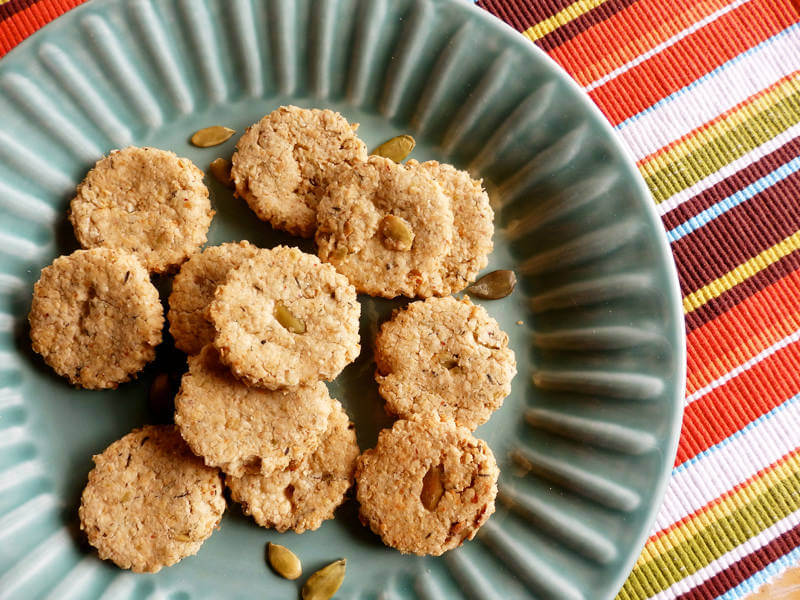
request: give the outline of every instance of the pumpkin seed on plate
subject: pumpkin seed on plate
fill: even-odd
[[[497,270],[487,274],[465,289],[467,293],[482,299],[498,299],[506,297],[512,293],[517,282],[514,272],[510,270]]]
[[[291,580],[297,579],[302,573],[302,569],[300,560],[292,551],[285,547],[270,542],[268,545],[268,559],[271,566],[278,574],[286,579]]]
[[[415,147],[415,141],[413,137],[409,135],[401,135],[390,139],[381,144],[372,151],[372,155],[381,156],[392,160],[399,163],[407,157]]]
[[[302,588],[302,600],[329,600],[334,595],[341,585],[344,579],[346,570],[346,559],[341,559],[330,564],[311,575]]]
[[[234,186],[231,174],[231,163],[229,160],[220,157],[211,162],[209,166],[209,172],[222,184],[229,188],[233,188]]]
[[[289,331],[296,334],[303,334],[306,330],[306,326],[303,320],[294,315],[284,304],[280,302],[275,303],[274,315],[277,321],[285,328]]]
[[[224,126],[217,125],[204,128],[197,131],[191,136],[191,143],[198,147],[212,147],[223,143],[229,139],[236,131]]]
[[[420,498],[423,505],[426,509],[431,511],[435,510],[444,493],[443,479],[444,471],[442,465],[438,465],[429,469],[423,479],[423,484]]]
[[[414,234],[410,226],[404,218],[389,214],[382,218],[379,226],[379,230],[383,238],[383,244],[386,248],[391,250],[406,251],[410,250],[413,244]]]

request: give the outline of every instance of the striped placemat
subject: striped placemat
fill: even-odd
[[[688,378],[685,419],[672,480],[651,537],[618,599],[740,599],[800,560],[800,252],[800,48],[800,2],[793,0],[479,0],[477,4],[507,22],[550,54],[584,87],[631,149],[662,216],[678,266],[688,335]],[[0,56],[30,34],[84,0],[0,0]]]

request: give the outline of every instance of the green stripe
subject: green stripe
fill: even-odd
[[[790,127],[800,122],[800,89],[797,89],[797,82],[793,82],[795,91],[772,104],[768,105],[748,119],[712,138],[706,143],[679,159],[662,165],[649,174],[642,172],[656,202],[660,203],[679,192],[689,187],[773,138]]]
[[[690,534],[685,540],[653,559],[635,568],[617,596],[617,600],[643,600],[669,588],[673,584],[691,575],[714,560],[735,548],[800,508],[800,471],[796,471],[782,480],[770,485],[766,491],[753,497],[749,502],[740,506],[729,515],[707,524],[702,524],[703,515],[698,516],[688,524]],[[792,457],[793,468],[798,468],[797,461]]]

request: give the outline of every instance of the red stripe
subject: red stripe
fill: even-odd
[[[795,343],[784,348],[698,400],[688,405],[685,410],[681,436],[675,464],[679,465],[732,435],[761,416],[800,392],[800,344]]]
[[[661,99],[677,91],[731,59],[785,29],[798,21],[798,11],[786,0],[753,0],[726,14],[590,93],[591,97],[600,107],[612,123],[617,124],[651,106]]]
[[[685,316],[686,325],[689,332],[701,327],[724,314],[766,288],[778,282],[800,268],[800,253],[796,252],[787,255],[741,283],[728,290],[718,297],[711,300],[699,308]],[[800,297],[799,289],[796,297]]]
[[[83,3],[86,0],[41,0],[26,7],[0,22],[0,56],[4,55],[23,40],[35,32],[43,26],[69,10]]]

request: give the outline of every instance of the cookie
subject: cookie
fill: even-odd
[[[175,399],[175,420],[181,434],[195,454],[203,457],[207,465],[219,467],[228,475],[241,476],[247,473],[266,475],[299,463],[318,447],[327,427],[329,416],[335,405],[323,383],[317,381],[314,385],[271,391],[247,386],[232,376],[219,361],[216,350],[209,344],[197,355],[188,358],[189,370],[182,378],[180,389]]]
[[[497,410],[511,390],[511,382],[516,372],[515,354],[508,346],[508,336],[482,306],[474,305],[466,298],[460,301],[450,296],[413,302],[382,325],[375,342],[376,378],[381,396],[385,399],[387,411],[406,419],[421,414],[434,415],[441,419],[449,419],[472,430],[488,420],[493,411]]]
[[[269,114],[248,129],[238,142],[232,161],[232,176],[238,196],[243,198],[260,219],[270,222],[273,227],[304,237],[312,237],[316,226],[316,209],[334,167],[343,163],[354,163],[367,159],[366,145],[354,134],[358,125],[352,125],[340,114],[331,110],[305,109],[294,106],[283,106]]]
[[[67,378],[72,384],[89,389],[116,388],[118,384],[129,380],[155,357],[155,348],[162,340],[163,311],[156,288],[151,283],[147,272],[135,256],[120,250],[105,248],[79,250],[70,255],[57,258],[51,265],[43,269],[39,280],[34,286],[32,305],[29,315],[30,333],[33,349],[60,375]]]
[[[389,429],[381,430],[376,447],[363,453],[357,463],[356,480],[361,519],[388,545],[403,552],[421,555],[439,555],[474,537],[480,527],[494,511],[499,471],[493,453],[485,442],[472,436],[469,431],[450,422],[399,420]]]
[[[202,544],[218,525],[226,506],[219,471],[205,466],[202,460],[193,455],[173,426],[160,425],[138,428],[110,445],[103,453],[93,457],[95,466],[89,474],[87,484],[82,494],[79,512],[81,529],[86,533],[89,543],[97,549],[101,559],[111,559],[118,567],[136,572],[158,572],[162,567],[173,565],[185,557],[196,554]]]
[[[84,248],[103,247],[118,248],[136,254],[150,272],[160,273],[173,270],[199,249],[206,241],[206,234],[213,216],[209,200],[209,192],[203,182],[204,173],[188,159],[179,157],[172,152],[151,148],[128,147],[111,153],[97,162],[77,189],[76,196],[71,202],[69,217],[78,240]]]
[[[324,520],[333,518],[335,509],[344,501],[345,494],[352,484],[356,460],[359,455],[355,429],[341,405],[337,402],[330,416],[327,429],[318,448],[304,459],[294,468],[277,471],[269,475],[246,475],[240,478],[227,477],[226,482],[234,501],[241,503],[245,513],[252,516],[259,525],[282,532],[291,529],[298,533],[319,528]]]
[[[230,270],[240,265],[245,259],[253,257],[259,249],[245,240],[238,243],[228,243],[218,246],[208,247],[200,253],[194,255],[183,265],[174,279],[170,296],[168,317],[171,333],[175,341],[175,346],[188,354],[196,354],[207,344],[212,342],[215,334],[214,328],[207,315],[208,304],[213,300],[217,286],[224,283]]]
[[[274,389],[311,383],[321,379],[332,380],[360,354],[359,327],[360,308],[354,287],[332,267],[321,263],[318,258],[294,248],[280,246],[269,250],[262,250],[229,273],[226,283],[217,289],[214,300],[209,307],[209,315],[216,331],[214,341],[222,360],[236,376],[252,385]]]
[[[340,168],[318,207],[316,239],[320,258],[332,264],[351,281],[359,292],[389,298],[400,295],[425,297],[443,294],[442,261],[449,254],[453,237],[453,215],[449,201],[440,187],[426,171],[407,167],[382,157],[372,156],[368,161],[349,168]]]
[[[480,181],[472,179],[468,173],[457,169],[451,165],[430,161],[419,163],[414,160],[408,160],[406,166],[427,172],[440,186],[446,196],[450,199],[454,220],[454,230],[452,246],[441,267],[445,294],[459,292],[476,279],[476,275],[488,264],[488,256],[493,248],[492,238],[494,230],[493,224],[494,214],[489,202],[489,198]]]

